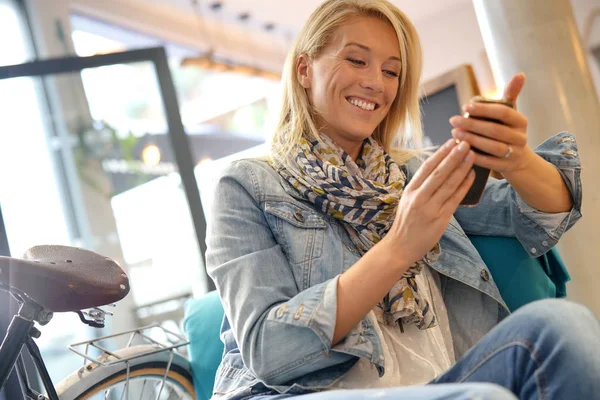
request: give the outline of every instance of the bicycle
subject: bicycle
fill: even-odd
[[[118,264],[111,259],[88,250],[65,246],[46,245],[30,248],[22,258],[0,257],[0,290],[10,293],[19,303],[18,312],[14,315],[0,347],[0,391],[4,386],[12,370],[16,367],[16,371],[23,393],[23,400],[60,400],[152,398],[156,400],[171,399],[196,399],[195,395],[189,361],[176,351],[188,344],[184,337],[155,325],[70,345],[70,349],[84,358],[84,366],[73,373],[54,387],[34,338],[39,338],[41,333],[35,326],[36,321],[41,326],[49,323],[55,312],[76,312],[83,323],[98,328],[104,327],[105,316],[112,314],[99,307],[110,305],[124,298],[129,293],[129,279]],[[26,350],[30,354],[46,392],[42,394],[32,390],[21,352]],[[98,342],[129,334],[128,346],[116,351],[109,351]],[[161,328],[169,338],[170,343],[165,345],[147,335],[145,331],[151,328]],[[101,353],[98,357],[91,357],[89,349],[95,349]],[[136,339],[143,338],[148,344],[133,345]],[[78,349],[85,345],[85,352]]]

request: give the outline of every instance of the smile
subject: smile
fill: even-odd
[[[367,111],[372,111],[380,107],[377,103],[355,97],[347,97],[346,100],[351,104],[357,107]]]

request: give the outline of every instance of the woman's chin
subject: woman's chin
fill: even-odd
[[[362,128],[362,129],[356,126],[353,126],[346,130],[348,136],[355,138],[358,140],[363,140],[371,136],[375,129],[376,128]]]

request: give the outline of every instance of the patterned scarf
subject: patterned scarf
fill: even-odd
[[[356,162],[328,137],[322,134],[322,142],[302,139],[298,146],[298,151],[286,160],[277,158],[277,151],[272,152],[270,163],[288,183],[292,185],[301,195],[322,211],[342,221],[352,241],[363,255],[386,235],[394,220],[395,212],[404,188],[406,176],[402,170],[375,140],[369,138],[365,139],[361,155]],[[436,319],[433,310],[427,300],[421,294],[414,277],[421,272],[424,264],[434,262],[439,256],[441,248],[437,245],[421,260],[413,264],[405,273],[374,310],[379,322],[402,327],[403,323],[414,323],[422,330],[436,326]]]

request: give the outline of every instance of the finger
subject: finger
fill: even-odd
[[[521,91],[524,85],[526,77],[524,73],[522,72],[512,77],[508,84],[505,86],[503,98],[514,103],[515,103],[517,98]]]
[[[462,163],[453,171],[445,182],[438,189],[432,196],[431,200],[440,210],[444,203],[454,194],[471,170],[475,158],[474,153],[471,149],[464,159]]]
[[[416,197],[425,203],[430,200],[434,192],[447,180],[449,176],[463,161],[470,149],[469,142],[463,141],[452,149],[450,153],[431,173],[425,180],[419,188],[419,192]]]
[[[438,165],[450,152],[456,144],[455,139],[450,139],[443,145],[421,165],[407,186],[407,188],[415,189],[421,186],[424,181]]]
[[[474,164],[482,167],[497,171],[504,171],[508,169],[512,163],[512,159],[516,158],[519,156],[515,153],[519,150],[514,149],[509,158],[501,158],[480,154],[475,154]]]
[[[470,143],[473,148],[476,148],[493,156],[501,158],[509,152],[509,144],[496,140],[487,138],[487,137],[475,134],[459,129],[452,129],[452,136],[459,140],[464,140]],[[515,148],[511,146],[511,148]]]
[[[510,144],[518,146],[524,146],[526,143],[526,135],[516,130],[504,125],[495,122],[485,121],[474,118],[465,118],[461,116],[455,116],[450,119],[450,122],[453,127],[468,131]]]
[[[462,182],[459,187],[447,200],[445,204],[441,207],[440,215],[453,215],[460,203],[465,197],[469,190],[473,184],[475,179],[475,173],[471,168],[471,170]]]
[[[467,113],[469,117],[487,118],[497,120],[510,127],[519,128],[526,128],[528,123],[527,119],[523,114],[508,106],[500,104],[494,104],[478,103],[477,102],[465,104],[462,108],[463,112]]]

